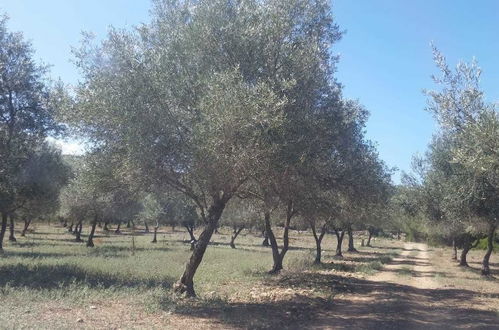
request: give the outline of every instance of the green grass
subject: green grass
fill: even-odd
[[[480,240],[476,248],[476,249],[481,250],[487,250],[488,246],[488,243],[487,238],[484,238]],[[493,243],[493,249],[494,253],[495,253],[499,252],[499,238],[497,237],[496,237]],[[498,236],[499,236],[499,235],[495,235]]]
[[[191,311],[216,310],[223,314],[228,310],[227,315],[236,320],[245,309],[244,304],[234,310],[233,301],[252,302],[251,291],[255,286],[264,291],[266,285],[278,285],[279,279],[268,274],[273,263],[270,248],[261,246],[262,238],[249,234],[242,234],[236,242],[237,249],[232,249],[228,246],[230,235],[215,235],[195,276],[195,288],[199,297],[196,301],[182,299],[172,293],[171,287],[180,276],[191,253],[187,233],[180,231],[173,232],[165,231],[158,234],[158,244],[151,244],[151,235],[125,233],[118,235],[99,232],[94,240],[95,248],[87,248],[84,243],[76,243],[73,236],[62,227],[39,226],[25,238],[19,237],[17,243],[6,242],[4,247],[5,253],[0,256],[0,297],[3,307],[0,311],[0,325],[10,328],[33,327],[47,309],[56,311],[62,306],[71,310],[84,310],[93,305],[105,306],[120,302],[126,302],[134,312],[143,310],[149,313],[177,313],[190,316]],[[332,263],[335,244],[332,235],[324,240],[324,265],[313,265],[315,250],[313,238],[309,233],[302,233],[298,238],[295,233],[291,238],[291,245],[284,262],[285,274],[294,274],[306,279],[311,271],[334,269],[341,272],[372,274],[382,268],[384,264],[390,261],[395,251],[370,254],[371,248],[361,249],[362,254],[351,254],[343,261],[336,260]],[[326,301],[336,293],[325,278],[317,277],[324,287],[318,288],[316,298]],[[66,328],[68,324],[56,317],[41,327]],[[248,306],[262,312],[267,308],[265,304]]]
[[[412,276],[412,271],[410,267],[406,266],[402,267],[398,272],[398,274],[401,276]]]
[[[356,268],[358,272],[366,273],[367,274],[371,275],[378,271],[380,271],[383,267],[383,263],[377,260],[364,264],[360,265]]]
[[[0,260],[0,282],[3,296],[26,295],[28,291],[35,299],[62,299],[67,298],[73,302],[79,302],[100,297],[134,296],[136,292],[169,288],[179,278],[190,255],[189,245],[179,242],[185,234],[181,233],[161,237],[162,241],[155,245],[150,243],[150,236],[135,236],[135,249],[132,249],[131,236],[122,235],[96,238],[96,247],[87,249],[86,244],[71,242],[72,236],[61,228],[57,228],[54,233],[33,233],[27,240],[32,241],[29,245],[22,241],[6,246],[4,255]],[[250,283],[257,278],[256,274],[270,267],[272,257],[267,251],[239,249],[234,250],[223,246],[210,246],[195,278],[196,288],[200,294],[219,289],[229,282]],[[230,293],[230,287],[224,287],[224,293]]]

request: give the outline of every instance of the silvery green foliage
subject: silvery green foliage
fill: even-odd
[[[483,92],[480,88],[480,82],[481,70],[475,58],[469,63],[463,62],[459,62],[454,71],[449,67],[443,54],[433,46],[433,58],[440,72],[441,76],[432,76],[434,83],[441,87],[439,90],[429,90],[425,91],[429,98],[427,110],[434,114],[437,120],[444,129],[455,130],[462,129],[469,122],[473,121],[491,106],[485,102]]]
[[[25,41],[21,33],[14,33],[7,30],[7,18],[0,15],[0,212],[9,213],[22,206],[18,194],[20,189],[18,176],[22,174],[23,169],[27,162],[44,142],[47,134],[56,132],[59,128],[52,117],[54,113],[51,104],[51,100],[46,77],[47,67],[36,63],[33,58],[33,50],[30,43]]]
[[[261,222],[262,215],[261,212],[261,208],[257,207],[255,202],[251,200],[234,197],[228,204],[224,212],[221,219],[221,224],[233,228],[241,228],[252,229],[257,227],[257,223]]]
[[[58,210],[60,205],[59,201],[59,197],[61,190],[67,184],[71,174],[71,169],[64,161],[60,150],[56,147],[48,143],[45,143],[40,146],[29,156],[22,169],[16,178],[17,194],[17,200],[21,207],[15,212],[31,219],[54,215]]]
[[[430,98],[429,110],[434,113],[441,126],[447,142],[446,161],[433,164],[433,168],[448,176],[446,182],[452,186],[447,188],[446,204],[454,206],[465,203],[471,213],[470,216],[477,217],[478,222],[484,219],[491,223],[497,223],[499,216],[499,174],[498,170],[499,156],[499,117],[496,105],[486,102],[484,94],[480,87],[480,80],[481,70],[475,60],[470,63],[460,63],[454,71],[449,68],[442,54],[434,48],[434,59],[441,72],[441,77],[434,79],[436,83],[442,86],[441,90],[427,92]],[[453,170],[441,172],[445,168]],[[438,157],[439,151],[433,155]],[[448,207],[449,211],[455,207]]]
[[[74,221],[90,221],[96,219],[100,221],[116,222],[132,220],[140,210],[137,193],[122,177],[118,176],[114,170],[117,165],[116,160],[108,154],[107,155],[97,150],[77,159],[73,164],[73,176],[69,183],[63,190],[60,197],[61,209],[61,215]]]
[[[327,1],[155,1],[152,22],[137,28],[133,32],[113,30],[102,44],[96,46],[87,35],[80,48],[75,51],[76,61],[85,79],[75,90],[75,102],[67,104],[61,118],[78,127],[98,146],[122,156],[123,176],[131,170],[140,169],[130,180],[143,180],[146,185],[165,182],[189,196],[204,213],[215,198],[228,199],[251,178],[268,172],[269,160],[296,164],[324,151],[330,136],[337,140],[337,132],[330,132],[321,139],[319,133],[326,131],[317,124],[336,119],[341,126],[346,117],[334,110],[340,103],[339,85],[333,80],[335,58],[331,56],[329,46],[340,37],[339,29],[333,24]]]

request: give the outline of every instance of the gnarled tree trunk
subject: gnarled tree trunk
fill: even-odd
[[[75,241],[78,242],[83,242],[82,238],[81,240],[82,226],[82,221],[81,219],[75,227],[75,234],[76,236]]]
[[[283,239],[283,246],[280,252],[276,239],[271,227],[270,216],[270,212],[266,211],[265,214],[265,230],[269,238],[270,243],[272,250],[273,262],[273,266],[269,274],[276,274],[280,272],[283,268],[283,260],[289,248],[289,228],[291,219],[294,214],[293,203],[288,201],[286,218],[284,226]]]
[[[310,221],[310,223],[312,231],[316,244],[316,257],[314,261],[315,264],[320,264],[321,262],[321,251],[322,253],[321,244],[322,240],[326,233],[326,224],[325,224],[321,227],[321,231],[319,235],[317,235],[315,223],[316,222]]]
[[[190,240],[191,244],[193,244],[197,242],[197,240],[195,236],[194,235],[194,227],[190,225],[184,225],[184,226],[188,232],[190,236]]]
[[[460,261],[459,266],[465,267],[469,267],[468,263],[467,262],[467,255],[471,248],[471,244],[466,244],[468,245],[464,245],[462,251],[461,250]]]
[[[1,214],[2,218],[2,220],[0,230],[0,252],[3,252],[3,241],[7,227],[7,224],[8,218],[7,214],[2,212]]]
[[[468,267],[469,267],[468,263],[467,262],[467,255],[470,250],[478,245],[479,241],[478,239],[475,244],[472,244],[472,236],[469,234],[464,234],[463,237],[463,249],[461,253],[459,266]]]
[[[487,239],[487,250],[485,255],[483,259],[482,266],[481,274],[484,275],[490,275],[490,268],[489,263],[490,257],[493,251],[493,244],[495,232],[497,225],[496,223],[491,223],[489,226],[488,234]]]
[[[72,233],[73,231],[73,224],[75,223],[71,222],[70,226],[68,228],[68,232]]]
[[[336,228],[334,228],[334,231],[337,239],[337,243],[336,252],[335,256],[339,257],[343,257],[342,252],[342,244],[345,232],[346,231]]]
[[[24,226],[22,231],[21,234],[22,237],[25,237],[27,231],[31,222],[31,219],[27,220],[29,219],[25,217],[24,220]],[[72,224],[71,225],[72,227]]]
[[[369,247],[371,247],[371,240],[373,235],[373,231],[370,229],[368,229],[368,238],[366,246]]]
[[[186,266],[183,274],[175,286],[175,291],[181,294],[185,294],[188,296],[195,296],[194,284],[193,279],[198,267],[201,262],[209,242],[212,236],[214,231],[218,227],[218,222],[229,198],[222,199],[216,198],[208,211],[206,225],[197,242],[195,245],[193,252]]]
[[[119,222],[115,231],[115,234],[121,234],[120,228],[121,226],[121,222]]]
[[[272,251],[273,261],[273,267],[270,273],[276,273],[280,271],[283,267],[282,266],[282,259],[281,261],[279,250],[276,239],[271,227],[270,216],[270,212],[265,212],[264,218],[265,224],[265,231],[268,237]]]
[[[235,243],[234,245],[235,240],[240,233],[244,228],[245,227],[234,227],[233,230],[233,234],[231,236],[230,247],[234,249],[236,248]]]
[[[95,218],[92,223],[91,228],[90,234],[89,234],[86,245],[88,247],[94,247],[93,239],[94,237],[96,226],[98,222],[96,218]]]
[[[267,233],[264,229],[262,234],[264,238],[264,239],[262,243],[262,246],[270,246],[269,242],[269,238]]]
[[[354,245],[353,231],[352,230],[351,226],[349,226],[347,227],[348,239],[348,252],[358,252]]]
[[[154,230],[153,241],[152,239],[151,243],[157,243],[157,232],[159,228],[159,224],[156,224],[156,226],[154,226]]]
[[[144,220],[145,232],[145,233],[149,233],[150,231],[149,232],[149,227],[146,220]]]
[[[10,230],[9,241],[15,242],[18,240],[15,237],[15,220],[13,215],[10,215]]]
[[[106,221],[104,222],[104,226],[103,230],[107,232],[108,231],[109,231],[108,225],[108,221]]]
[[[78,221],[75,225],[72,232],[73,235],[77,235],[79,228],[79,224],[80,226],[81,221]]]

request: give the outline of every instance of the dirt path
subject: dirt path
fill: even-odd
[[[432,265],[428,248],[425,244],[413,243],[405,243],[403,250],[397,257],[380,272],[364,280],[359,280],[352,286],[356,288],[353,293],[337,299],[332,309],[320,317],[313,327],[323,329],[464,329],[499,329],[499,316],[493,312],[475,309],[472,302],[476,295],[473,291],[457,289],[440,288],[438,283],[434,278],[439,273],[435,271],[436,265]]]
[[[430,260],[427,246],[425,244],[417,243],[406,243],[405,242],[403,252],[384,268],[384,270],[369,278],[370,280],[378,282],[387,282],[412,286],[421,289],[438,289],[438,284],[433,280],[434,274],[434,270]]]

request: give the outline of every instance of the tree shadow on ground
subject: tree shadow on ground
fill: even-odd
[[[329,292],[332,299],[296,294],[291,298],[280,301],[252,301],[245,303],[208,300],[174,309],[175,313],[189,317],[210,319],[221,326],[230,326],[240,328],[265,329],[301,329],[305,328],[364,329],[441,329],[464,328],[496,328],[499,323],[499,316],[496,312],[482,310],[468,306],[474,306],[471,302],[476,295],[473,291],[457,289],[443,289],[439,290],[419,289],[411,286],[352,278],[347,278],[330,274],[306,272],[297,274],[283,274],[265,281],[268,288],[297,289],[312,289],[324,293]],[[164,309],[172,308],[169,304],[163,304]]]
[[[34,259],[41,258],[68,258],[72,257],[79,256],[79,255],[73,253],[67,252],[69,253],[50,252],[46,252],[28,251],[30,250],[22,251],[18,251],[6,250],[4,254],[3,255],[4,258],[16,257],[25,258],[30,258]]]
[[[498,276],[499,276],[499,268],[493,268],[491,265],[490,271],[490,275],[486,276],[482,276],[483,279],[488,280],[499,280],[495,277]],[[474,267],[470,266],[466,267],[459,267],[463,270],[466,271],[479,275],[481,275],[481,264],[480,262],[479,267]]]
[[[160,287],[165,288],[170,288],[174,280],[173,278],[151,279],[146,280],[122,277],[107,273],[95,272],[73,265],[31,265],[16,264],[12,265],[4,265],[0,266],[0,287],[8,286],[18,288],[41,289],[62,289],[69,286],[84,286],[94,288],[127,287],[134,287],[155,288]]]
[[[147,251],[162,251],[164,252],[172,250],[168,247],[151,244],[150,246],[146,247],[138,247],[132,248],[131,246],[115,245],[102,245],[87,249],[89,255],[93,255],[114,256],[120,253],[142,252]]]
[[[270,250],[272,248],[269,246],[263,246],[262,244],[258,244],[238,243],[236,240],[235,244],[236,246],[236,250],[240,247],[244,247],[249,251],[257,251],[254,249],[250,249],[253,248],[262,248]],[[312,251],[316,249],[308,247],[305,247],[293,246],[289,246],[287,251]],[[230,247],[230,243],[226,242],[220,242],[210,241],[209,245],[212,246],[223,246]],[[185,243],[189,243],[189,241],[180,241]],[[324,249],[323,249],[323,251],[329,251]]]
[[[373,245],[369,247],[371,248],[383,250],[403,250],[403,248],[401,247],[395,247],[379,246]]]
[[[407,260],[395,260],[390,263],[393,265],[398,265],[415,266],[431,266],[431,263],[422,261],[413,260],[409,260],[405,259]]]

